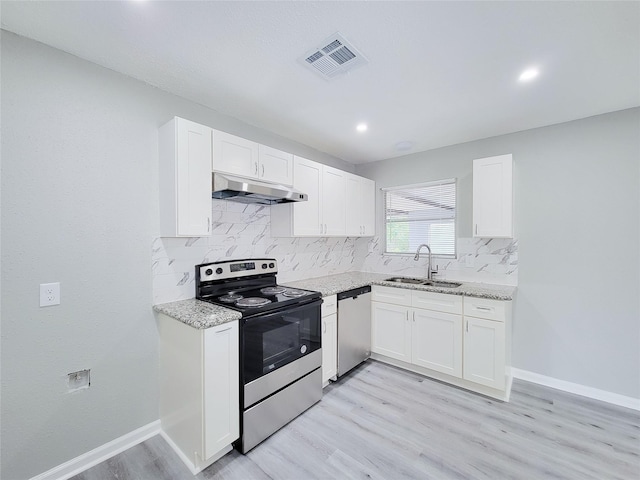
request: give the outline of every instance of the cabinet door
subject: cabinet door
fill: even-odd
[[[257,143],[220,131],[215,131],[213,143],[213,171],[233,174],[253,178],[259,178],[259,151]]]
[[[473,160],[473,209],[474,237],[504,237],[509,238],[513,237],[512,200],[513,193],[512,180],[512,154]]]
[[[411,323],[409,320],[409,309],[406,307],[376,302],[372,302],[372,352],[376,353],[409,363],[411,360]]]
[[[346,227],[346,177],[345,172],[328,166],[323,166],[322,185],[322,213],[323,235],[336,236],[341,236],[345,235]]]
[[[293,185],[293,155],[289,153],[282,151],[263,145],[259,145],[259,178],[264,181],[276,183],[289,186]]]
[[[362,223],[363,225],[362,236],[375,236],[375,181],[366,178],[362,178],[361,184],[362,204]]]
[[[204,451],[203,460],[208,459],[229,445],[239,437],[239,357],[238,322],[235,321],[204,330],[203,360],[204,382]]]
[[[346,235],[351,236],[373,236],[375,231],[375,182],[366,178],[347,173],[345,175],[346,192],[345,196],[346,220]]]
[[[329,380],[337,375],[337,314],[333,313],[322,318],[322,378],[323,384],[326,384]]]
[[[361,177],[347,173],[346,172],[345,179],[346,190],[345,194],[346,236],[362,236],[363,232],[363,202]]]
[[[463,378],[470,381],[498,389],[503,390],[505,386],[505,323],[472,317],[465,317],[463,368]]]
[[[294,188],[295,188],[308,195],[308,200],[304,202],[296,202],[293,206],[293,235],[298,236],[318,236],[322,235],[321,214],[322,165],[313,161],[298,157],[294,157]]]
[[[462,377],[462,316],[460,315],[418,309],[414,309],[412,313],[413,320],[412,339],[412,363],[417,365],[460,378]]]
[[[176,157],[176,217],[177,236],[201,236],[210,234],[211,216],[211,164],[212,152],[211,141],[212,129],[184,119],[176,118],[176,131],[177,140]]]

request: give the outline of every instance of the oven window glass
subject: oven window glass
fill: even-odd
[[[280,325],[276,325],[273,329],[264,332],[262,339],[263,347],[263,357],[265,364],[277,363],[279,359],[284,358],[299,347],[300,343],[300,330],[298,320],[290,323],[286,322]]]
[[[321,344],[320,321],[320,301],[312,304],[288,310],[285,312],[273,313],[248,319],[243,326],[243,340],[242,352],[244,384],[248,383],[320,348]]]

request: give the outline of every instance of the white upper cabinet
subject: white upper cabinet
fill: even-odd
[[[213,145],[214,152],[213,171],[227,173],[268,182],[291,186],[293,182],[293,155],[255,142],[220,131],[215,131]]]
[[[322,215],[323,235],[332,236],[344,236],[346,232],[346,172],[339,170],[335,168],[323,165],[322,168],[322,194],[321,198],[322,208]]]
[[[159,129],[160,230],[160,237],[202,236],[210,236],[211,224],[211,191],[212,129],[181,118],[176,117]]]
[[[264,181],[276,183],[289,186],[293,185],[293,154],[288,153],[268,146],[259,145],[259,178]]]
[[[512,155],[510,154],[473,160],[473,237],[501,238],[513,238],[513,162]]]
[[[369,179],[348,173],[346,175],[346,234],[349,236],[373,236],[375,232],[375,182]]]
[[[322,233],[322,205],[321,201],[322,187],[322,165],[318,163],[296,156],[294,159],[294,182],[295,188],[308,195],[308,200],[303,202],[299,202],[295,205],[291,204],[277,206],[271,209],[272,215],[278,217],[286,208],[284,222],[289,224],[289,229],[293,228],[292,234],[298,236],[320,236]],[[272,233],[273,231],[273,219],[272,221]]]
[[[346,236],[346,172],[300,157],[294,156],[294,188],[308,195],[308,201],[271,206],[271,233],[275,236]]]
[[[213,137],[213,171],[227,173],[247,177],[258,178],[259,174],[259,145],[255,142],[223,132],[215,130]]]
[[[308,201],[272,206],[271,213],[271,234],[277,236],[373,236],[375,229],[375,182],[341,170],[299,157],[294,156],[293,183],[294,188],[308,195]]]

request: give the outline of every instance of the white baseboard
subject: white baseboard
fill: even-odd
[[[161,429],[160,434],[162,437],[178,456],[184,464],[191,472],[194,476],[196,475],[232,450],[232,445],[229,445],[210,458],[205,462],[199,462],[197,459],[198,464],[194,464],[165,432],[165,431]]]
[[[148,424],[107,443],[43,473],[31,478],[30,480],[66,480],[148,439],[160,433],[160,419]]]
[[[160,434],[162,437],[178,456],[183,463],[190,470],[193,475],[196,475],[202,470],[197,468],[191,459],[188,458],[165,432],[161,429]]]
[[[533,383],[542,385],[566,392],[583,396],[616,405],[636,410],[640,410],[640,399],[635,398],[622,395],[595,388],[569,382],[546,376],[533,372],[513,368],[511,369],[513,377]]]

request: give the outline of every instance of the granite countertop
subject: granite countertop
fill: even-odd
[[[237,311],[229,309],[195,299],[189,299],[156,305],[153,307],[155,311],[167,315],[192,327],[198,329],[204,329],[241,319],[241,313]]]
[[[390,276],[385,274],[358,272],[349,272],[347,273],[339,274],[290,282],[285,282],[284,286],[309,290],[319,291],[325,297],[356,288],[373,284]]]
[[[513,299],[517,287],[484,283],[462,282],[460,287],[453,288],[411,284],[399,284],[395,282],[388,282],[384,280],[393,276],[393,274],[384,274],[360,272],[349,272],[346,273],[286,283],[286,286],[318,291],[324,296],[329,296],[344,291],[368,285],[379,285],[400,288],[449,294],[508,301]]]
[[[409,289],[507,301],[512,300],[516,287],[483,283],[463,282],[460,287],[452,288],[411,284],[401,284],[384,281],[394,275],[386,274],[359,272],[349,272],[340,274],[283,283],[285,286],[316,291],[320,292],[325,297],[352,289],[370,285],[378,285]],[[155,311],[165,314],[197,329],[204,329],[241,319],[240,312],[195,299],[190,299],[156,305],[153,307]]]

